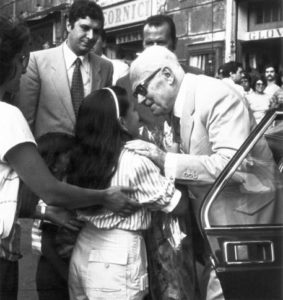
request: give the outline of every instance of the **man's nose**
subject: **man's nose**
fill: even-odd
[[[87,32],[87,36],[89,39],[93,39],[94,38],[94,34],[92,30],[88,30]]]

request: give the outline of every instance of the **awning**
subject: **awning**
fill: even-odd
[[[68,9],[70,6],[71,5],[67,3],[63,3],[63,4],[38,11],[30,14],[26,17],[23,19],[28,22],[29,21],[33,21],[42,19],[53,13]]]

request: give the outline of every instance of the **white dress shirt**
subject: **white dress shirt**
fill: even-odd
[[[68,78],[70,88],[71,86],[72,80],[75,64],[75,62],[78,57],[80,58],[82,63],[81,66],[81,72],[83,81],[84,91],[84,96],[88,95],[91,91],[91,75],[92,77],[91,70],[88,55],[88,54],[84,56],[77,56],[68,46],[66,41],[63,45],[63,50],[65,61]]]

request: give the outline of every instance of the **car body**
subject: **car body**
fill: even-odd
[[[253,131],[222,172],[207,194],[202,204],[200,216],[202,233],[209,247],[211,260],[221,284],[226,300],[283,299],[283,176],[282,171],[283,167],[283,107],[269,110],[266,115]],[[221,223],[213,224],[211,214],[214,207],[219,199],[225,197],[225,201],[241,201],[242,207],[249,206],[247,214],[238,223],[232,219]],[[260,150],[263,145],[268,147],[272,154],[272,160],[259,158],[264,153]],[[274,213],[267,218],[261,218],[262,214],[272,208]],[[265,203],[258,210],[253,208],[261,203]]]

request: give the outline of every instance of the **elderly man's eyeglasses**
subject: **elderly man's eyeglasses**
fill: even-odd
[[[159,68],[155,71],[149,76],[139,84],[136,87],[134,93],[133,92],[134,97],[138,97],[136,96],[140,95],[144,97],[146,96],[148,92],[147,87],[149,83],[154,77],[161,69],[162,68]]]

